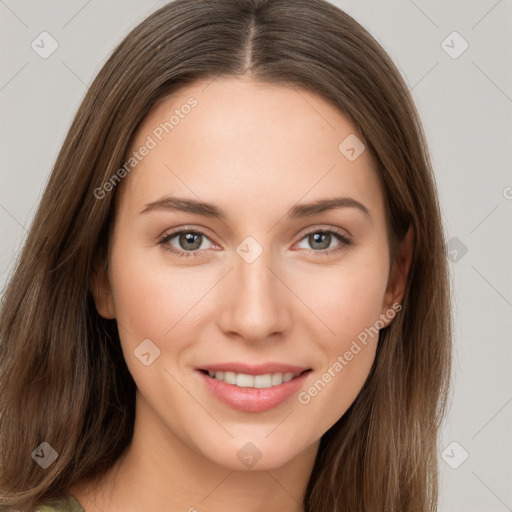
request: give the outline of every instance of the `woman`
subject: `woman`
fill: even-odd
[[[0,400],[1,506],[26,510],[128,511],[132,510],[429,511],[437,509],[437,438],[444,413],[449,382],[451,341],[448,278],[439,205],[422,127],[407,88],[393,63],[374,39],[348,15],[324,0],[176,0],[153,13],[127,36],[101,70],[82,102],[57,160],[4,299],[1,313]]]

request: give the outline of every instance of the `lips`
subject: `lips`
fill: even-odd
[[[207,388],[218,400],[234,409],[246,412],[262,412],[278,406],[284,402],[300,389],[311,370],[310,368],[280,363],[269,363],[258,365],[250,365],[243,363],[222,363],[220,364],[206,365],[196,369],[196,373]]]

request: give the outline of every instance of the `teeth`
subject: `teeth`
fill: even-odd
[[[287,382],[293,379],[296,375],[290,372],[286,373],[278,373],[259,375],[252,375],[240,373],[216,371],[218,372],[208,371],[209,376],[211,377],[239,387],[268,388]]]
[[[272,386],[272,377],[274,377],[270,374],[263,374],[265,375],[260,375],[254,376],[254,387],[257,388],[268,388]],[[275,373],[274,376],[276,375]]]
[[[222,379],[224,382],[235,385],[236,383],[236,374],[233,372],[224,372],[224,375]],[[215,374],[215,378],[217,378],[217,371]],[[219,377],[222,373],[223,372],[219,372]]]

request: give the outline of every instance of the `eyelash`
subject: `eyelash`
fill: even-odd
[[[336,230],[331,230],[313,229],[303,235],[299,242],[310,235],[317,233],[328,234],[334,235],[337,240],[341,242],[339,245],[331,249],[317,250],[310,249],[307,253],[321,257],[326,257],[343,250],[353,245],[353,241],[342,233]],[[167,234],[160,238],[158,243],[166,250],[179,257],[197,257],[200,250],[190,251],[180,251],[167,244],[173,238],[183,233],[191,233],[201,235],[209,239],[207,235],[199,231],[191,229],[181,229]]]

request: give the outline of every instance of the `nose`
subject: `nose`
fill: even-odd
[[[264,250],[256,260],[250,263],[235,254],[233,267],[219,292],[222,296],[218,319],[220,328],[226,336],[238,337],[250,343],[261,342],[271,338],[274,342],[277,334],[283,334],[288,330],[291,323],[291,312],[289,305],[293,295],[283,283],[287,281],[272,261],[271,251]]]

